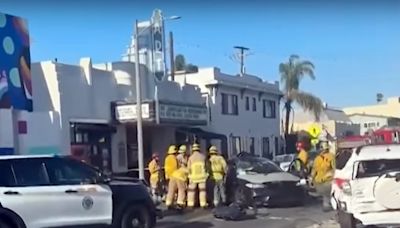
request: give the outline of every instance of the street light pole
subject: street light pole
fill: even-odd
[[[138,156],[139,179],[145,180],[144,179],[144,162],[143,139],[142,116],[142,110],[141,87],[140,67],[139,60],[139,41],[138,20],[136,20],[135,23],[135,34],[134,38],[135,54],[135,64],[136,98],[136,105],[137,127],[137,134]]]
[[[135,70],[136,92],[136,99],[137,133],[138,155],[138,159],[139,179],[144,180],[145,177],[144,172],[144,160],[143,137],[142,114],[142,109],[141,86],[140,66],[139,61],[139,39],[140,33],[138,29],[138,20],[135,21],[135,33],[134,37],[135,55]],[[163,22],[166,20],[176,20],[182,18],[179,16],[173,16],[168,18],[162,18]],[[152,24],[145,29],[152,29]]]

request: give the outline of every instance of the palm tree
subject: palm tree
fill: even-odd
[[[301,60],[299,56],[295,55],[291,55],[288,62],[279,64],[279,70],[281,77],[281,83],[283,84],[284,100],[284,110],[286,111],[285,122],[285,126],[284,130],[285,136],[290,133],[289,128],[290,115],[293,110],[293,103],[296,103],[304,109],[304,110],[313,112],[316,120],[319,120],[323,105],[320,99],[312,94],[305,92],[300,90],[300,83],[305,76],[309,76],[313,80],[315,79],[314,70],[314,66],[312,62],[305,60]]]

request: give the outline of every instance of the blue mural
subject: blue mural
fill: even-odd
[[[4,109],[8,109],[12,108],[22,110],[32,111],[32,87],[31,72],[30,68],[31,64],[30,53],[30,44],[29,33],[24,19],[14,16],[0,13],[0,108]]]

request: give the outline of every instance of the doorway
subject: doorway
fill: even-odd
[[[70,123],[72,156],[78,158],[95,167],[106,173],[112,173],[111,140],[112,133],[115,133],[115,128],[105,124],[92,124]]]

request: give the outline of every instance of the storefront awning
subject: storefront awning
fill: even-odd
[[[208,139],[215,139],[226,140],[227,138],[225,135],[211,132],[205,131],[200,128],[194,128],[182,127],[177,129],[178,132],[188,133],[197,135],[199,138]]]
[[[103,131],[112,132],[116,132],[116,127],[111,125],[105,124],[97,124],[79,123],[71,123],[71,127],[78,131]]]

